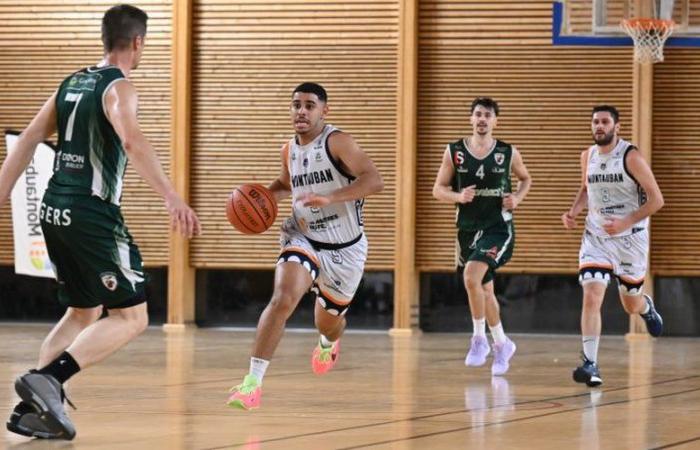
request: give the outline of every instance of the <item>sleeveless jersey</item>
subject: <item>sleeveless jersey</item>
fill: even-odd
[[[637,148],[628,141],[619,138],[617,145],[608,154],[601,154],[597,145],[589,147],[586,181],[588,200],[588,211],[586,219],[586,230],[598,236],[608,236],[603,228],[606,218],[621,218],[640,208],[646,200],[645,192],[627,170],[626,163],[626,155]],[[647,217],[615,236],[625,236],[644,229],[648,228],[648,218]]]
[[[324,195],[348,185],[356,178],[346,173],[332,156],[328,147],[329,136],[339,129],[326,124],[323,130],[312,142],[301,146],[294,137],[289,142],[288,163],[293,200],[308,192]],[[364,200],[360,200],[334,203],[322,208],[304,207],[293,201],[292,213],[304,236],[314,241],[327,244],[341,244],[353,241],[363,233],[363,220],[362,211]]]
[[[512,214],[509,210],[503,209],[502,200],[504,194],[511,192],[511,163],[513,150],[511,145],[495,139],[491,151],[482,158],[477,158],[469,149],[464,139],[448,144],[448,148],[455,171],[451,186],[456,193],[469,186],[475,185],[476,193],[472,202],[464,204],[457,204],[457,228],[465,230],[482,230],[497,224],[512,220]]]
[[[113,66],[83,68],[64,80],[58,90],[56,100],[58,135],[58,148],[54,164],[54,173],[49,183],[48,191],[57,194],[69,194],[94,195],[112,204],[119,205],[122,192],[123,178],[127,162],[127,158],[120,139],[104,113],[104,95],[115,82],[125,79],[121,70]]]

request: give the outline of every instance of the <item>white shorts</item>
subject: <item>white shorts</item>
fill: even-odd
[[[637,295],[642,293],[642,287],[647,270],[647,262],[649,247],[649,232],[645,229],[629,235],[620,237],[604,237],[596,236],[585,230],[582,240],[579,256],[579,281],[581,285],[591,282],[609,283],[613,274],[617,277],[622,292],[629,295]]]
[[[281,250],[277,265],[286,262],[295,262],[300,264],[308,270],[314,280],[313,289],[321,306],[331,314],[336,315],[345,315],[362,279],[368,248],[367,238],[363,234],[357,242],[344,248],[334,249],[317,248],[299,231],[294,220],[290,217],[282,224],[280,239]]]

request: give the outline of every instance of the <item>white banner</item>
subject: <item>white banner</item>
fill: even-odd
[[[42,199],[49,180],[53,172],[53,165],[55,153],[51,146],[41,142],[37,148],[34,157],[26,169],[19,177],[11,195],[15,257],[15,273],[50,278],[55,278],[47,251],[45,242],[40,223],[40,208]],[[18,135],[12,131],[5,134],[8,154],[13,151]]]

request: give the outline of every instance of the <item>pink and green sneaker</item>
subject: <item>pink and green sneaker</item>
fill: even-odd
[[[317,375],[322,375],[331,370],[336,363],[338,359],[340,347],[339,340],[334,342],[332,346],[328,348],[323,347],[319,342],[313,352],[311,361],[313,372]]]
[[[245,377],[242,383],[230,389],[231,394],[226,404],[231,407],[245,410],[249,410],[257,408],[260,406],[261,398],[261,385],[257,379],[248,373]]]

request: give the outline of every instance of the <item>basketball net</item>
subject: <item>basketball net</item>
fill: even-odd
[[[664,43],[674,30],[675,21],[671,20],[644,18],[637,19],[622,19],[621,26],[627,34],[631,36],[634,42],[634,59],[641,64],[652,64],[664,61],[663,51]]]

